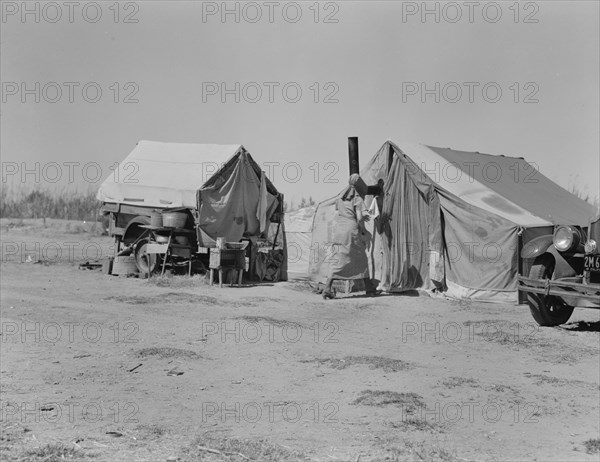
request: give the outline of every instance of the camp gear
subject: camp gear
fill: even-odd
[[[190,245],[196,249],[214,247],[216,237],[224,237],[227,242],[238,242],[243,238],[251,239],[261,235],[272,236],[283,219],[283,198],[252,157],[242,145],[223,145],[168,143],[140,141],[119,166],[115,174],[109,176],[100,187],[96,197],[103,202],[101,213],[110,216],[109,229],[117,241],[116,252],[120,251],[123,243],[127,248],[137,242],[146,230],[144,226],[153,225],[158,228],[153,212],[159,210],[164,212],[162,226],[180,228],[193,225],[194,234],[190,238]],[[283,262],[281,280],[287,280],[287,257]]]

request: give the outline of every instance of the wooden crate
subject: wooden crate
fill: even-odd
[[[239,269],[244,269],[245,265],[245,249],[223,249],[211,248],[210,253],[209,268],[214,269],[222,268]]]

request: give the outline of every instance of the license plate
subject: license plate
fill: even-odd
[[[584,258],[584,266],[585,270],[588,270],[596,272],[600,272],[600,255],[585,255]]]

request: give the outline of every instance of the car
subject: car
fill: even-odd
[[[556,326],[566,323],[571,316],[575,307],[592,308],[600,309],[600,215],[590,220],[588,228],[570,225],[556,225],[552,235],[545,235],[534,238],[523,246],[521,256],[524,260],[523,268],[528,269],[527,276],[520,275],[518,291],[525,294],[533,318],[540,326]]]

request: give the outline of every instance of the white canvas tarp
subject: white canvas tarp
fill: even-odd
[[[242,145],[191,144],[185,143],[167,143],[141,140],[135,148],[120,164],[117,170],[109,175],[99,189],[97,197],[100,201],[160,208],[175,207],[197,208],[196,193],[224,164],[242,150]]]
[[[271,219],[279,204],[279,194],[273,185],[242,145],[230,145],[167,143],[148,141],[140,141],[129,155],[120,163],[119,168],[103,182],[96,197],[103,202],[141,206],[156,209],[166,209],[183,207],[198,211],[199,227],[208,238],[225,237],[227,241],[237,242],[243,237],[250,237],[270,233]]]
[[[293,278],[304,278],[308,277],[310,253],[312,237],[312,225],[316,206],[311,206],[290,212],[286,212],[285,217],[285,230],[288,260],[288,271]]]

